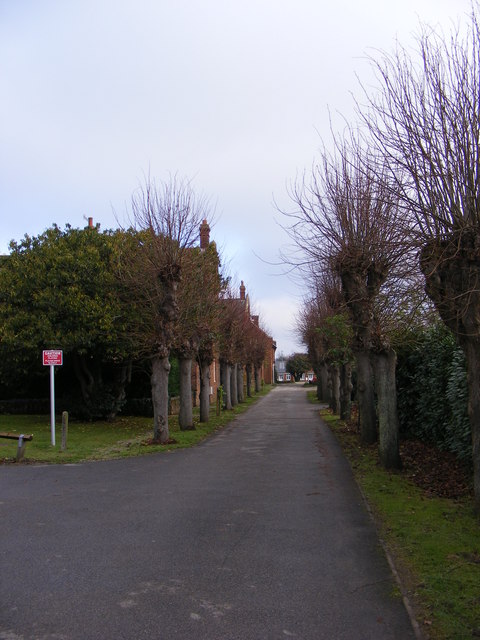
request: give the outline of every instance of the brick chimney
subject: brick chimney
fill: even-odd
[[[93,229],[94,225],[93,224],[93,217],[88,217],[88,227],[91,229]]]
[[[208,224],[206,219],[204,219],[203,222],[200,227],[200,246],[201,250],[205,250],[209,245],[210,241],[210,228]]]
[[[245,300],[245,295],[246,289],[243,280],[241,281],[240,290],[240,300]]]

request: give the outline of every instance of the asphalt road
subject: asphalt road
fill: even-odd
[[[401,599],[394,595],[394,582],[373,526],[337,444],[300,387],[278,387],[222,431],[193,449],[132,459],[59,466],[0,466],[0,640],[188,639],[197,640],[343,640],[390,639],[407,640],[415,636]]]

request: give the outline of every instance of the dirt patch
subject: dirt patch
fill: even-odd
[[[473,495],[473,484],[470,470],[456,458],[454,454],[440,450],[434,446],[417,440],[406,440],[401,443],[400,450],[404,468],[403,473],[429,495],[447,498],[458,498]]]
[[[169,438],[169,440],[163,443],[162,443],[158,440],[152,438],[147,440],[142,441],[142,446],[151,446],[156,445],[154,446],[160,445],[164,446],[165,445],[172,445],[177,444],[177,440],[173,438]]]
[[[403,465],[403,469],[401,473],[426,493],[426,495],[452,499],[473,496],[473,478],[471,470],[467,465],[458,460],[453,453],[439,450],[435,445],[416,440],[403,440],[400,445],[400,452]],[[336,430],[344,435],[343,441],[349,448],[353,461],[362,455],[360,454],[358,428],[356,422],[340,423],[336,426]],[[379,445],[375,444],[365,448],[375,451]]]

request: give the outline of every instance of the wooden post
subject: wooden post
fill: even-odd
[[[67,448],[68,426],[68,412],[64,411],[62,414],[62,434],[61,451],[65,451]]]

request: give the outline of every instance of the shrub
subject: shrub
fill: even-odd
[[[465,357],[461,349],[456,349],[453,355],[450,367],[446,395],[450,406],[451,412],[450,418],[446,425],[445,442],[445,447],[456,454],[459,459],[470,462],[472,457],[472,449],[471,430],[468,415],[468,398]]]
[[[440,323],[425,330],[411,335],[398,350],[397,379],[398,409],[401,432],[408,437],[413,437],[428,442],[432,442],[440,448],[454,452],[461,460],[469,460],[472,456],[470,430],[467,413],[467,394],[465,362],[462,351],[458,348],[450,331]]]

